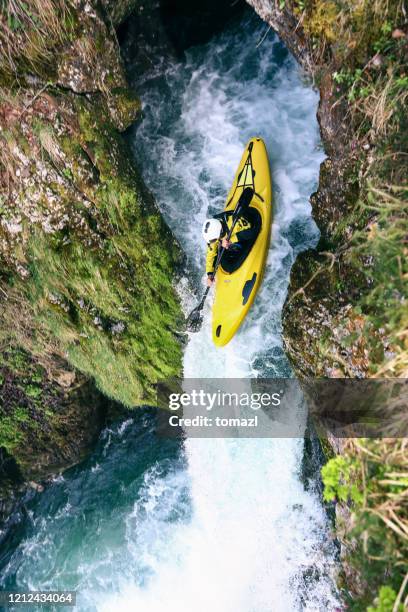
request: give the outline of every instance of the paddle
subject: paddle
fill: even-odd
[[[190,314],[187,319],[187,330],[193,332],[198,332],[201,327],[203,318],[202,312],[206,299],[211,287],[212,286],[207,287],[202,299],[198,305]],[[233,213],[233,222],[226,239],[229,241],[239,216],[241,209],[246,202],[242,202],[242,198],[240,198]],[[217,258],[214,268],[213,278],[214,278],[226,248],[222,248],[219,252]]]

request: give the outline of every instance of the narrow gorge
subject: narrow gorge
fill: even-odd
[[[333,2],[252,0],[232,3],[207,1],[195,9],[182,0],[134,2],[52,1],[2,5],[0,81],[1,95],[0,308],[1,336],[0,367],[0,585],[3,590],[76,589],[79,610],[188,609],[227,611],[364,610],[383,601],[403,606],[402,581],[407,570],[406,543],[383,523],[396,520],[380,502],[391,497],[398,525],[405,525],[406,509],[394,489],[384,491],[382,465],[401,479],[407,465],[404,441],[324,440],[312,444],[303,395],[293,396],[290,418],[299,433],[294,439],[162,440],[156,430],[155,383],[172,377],[241,379],[300,377],[406,377],[406,261],[403,174],[406,32],[401,4],[390,1],[387,9],[361,1],[344,8]],[[266,140],[272,170],[274,201],[272,240],[263,287],[238,336],[222,351],[212,345],[208,303],[202,331],[195,335],[186,333],[184,316],[201,292],[205,251],[199,230],[205,218],[221,209],[245,142],[255,134]],[[327,491],[332,474],[351,491],[341,498]],[[364,488],[364,506],[351,492]],[[385,86],[381,108],[375,103]],[[364,531],[365,549],[357,542]]]

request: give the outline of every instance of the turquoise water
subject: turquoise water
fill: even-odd
[[[178,442],[167,440],[159,440],[155,434],[155,416],[149,411],[143,411],[134,419],[130,418],[115,426],[104,431],[93,455],[81,465],[56,478],[49,488],[27,505],[27,517],[2,552],[0,559],[2,580],[1,584],[4,589],[77,589],[82,592],[80,609],[94,609],[92,604],[101,592],[115,588],[121,580],[134,580],[140,585],[149,577],[143,557],[137,551],[151,536],[149,522],[153,529],[161,529],[164,535],[173,522],[187,522],[191,514],[188,484],[186,480],[178,487],[179,474],[185,470],[185,455]]]
[[[298,427],[298,439],[163,441],[155,435],[155,415],[145,409],[104,431],[93,455],[83,464],[65,473],[28,504],[26,517],[3,548],[0,558],[1,587],[9,589],[18,588],[45,589],[68,588],[78,590],[78,610],[85,612],[106,611],[289,612],[296,610],[336,610],[339,606],[334,584],[336,564],[327,518],[316,490],[305,488],[300,476],[306,415],[301,397],[293,397],[291,416]],[[239,333],[226,348],[216,350],[210,339],[210,302],[202,331],[190,337],[185,349],[184,372],[188,377],[239,377],[244,381],[252,376],[283,376],[291,374],[281,342],[281,309],[286,293],[290,268],[298,252],[316,243],[318,235],[310,214],[309,196],[316,186],[322,155],[315,116],[318,97],[301,75],[295,62],[271,31],[258,46],[266,27],[249,11],[208,43],[189,50],[184,61],[158,56],[150,71],[134,82],[142,97],[144,118],[130,136],[138,162],[162,212],[186,251],[189,280],[181,279],[178,289],[187,310],[193,305],[201,286],[204,254],[199,228],[206,215],[221,208],[246,141],[255,134],[265,139],[271,160],[274,185],[275,215],[266,276],[255,305]]]

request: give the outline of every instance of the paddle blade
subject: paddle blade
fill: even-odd
[[[190,314],[187,319],[187,330],[194,333],[199,331],[201,327],[203,319],[202,308],[201,304],[193,310]]]

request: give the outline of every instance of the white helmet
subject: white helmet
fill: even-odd
[[[212,240],[217,239],[220,237],[222,229],[222,223],[217,219],[212,218],[206,220],[203,225],[202,232],[204,239],[208,242]]]

